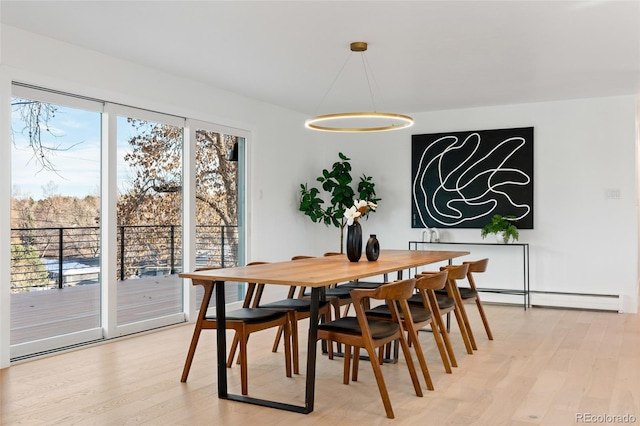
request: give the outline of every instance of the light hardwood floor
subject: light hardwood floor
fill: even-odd
[[[369,363],[361,362],[359,381],[346,386],[341,383],[342,359],[318,358],[315,411],[308,416],[217,399],[214,332],[203,332],[188,382],[184,384],[179,381],[193,326],[183,325],[41,359],[24,362],[0,371],[0,425],[283,425],[287,424],[426,425],[564,425],[580,423],[576,416],[628,415],[640,424],[640,319],[638,315],[536,308],[525,311],[519,307],[489,305],[486,310],[496,340],[488,341],[475,309],[468,308],[479,349],[472,355],[466,354],[454,321],[452,336],[459,365],[451,374],[445,374],[432,338],[428,333],[419,333],[436,389],[416,398],[403,359],[396,365],[384,364],[383,370],[396,416],[395,420],[386,419]],[[249,391],[251,395],[303,404],[304,375],[286,379],[282,352],[271,354],[272,330],[252,335],[249,345]],[[230,369],[230,392],[239,393],[239,367]]]

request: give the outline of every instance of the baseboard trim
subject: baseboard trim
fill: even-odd
[[[532,306],[543,306],[590,309],[620,312],[622,311],[620,295],[578,293],[556,292],[530,291],[530,297]]]

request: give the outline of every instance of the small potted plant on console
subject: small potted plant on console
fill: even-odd
[[[481,230],[481,236],[484,240],[488,234],[496,234],[497,242],[501,244],[506,244],[513,241],[518,241],[519,233],[517,228],[514,223],[516,217],[510,216],[504,216],[497,214],[491,218],[491,222],[484,226]]]

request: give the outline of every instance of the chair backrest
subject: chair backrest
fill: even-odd
[[[390,310],[394,322],[399,322],[401,331],[400,317],[397,305],[398,302],[405,316],[405,320],[412,324],[412,319],[407,301],[413,294],[416,283],[416,278],[402,280],[397,280],[390,283],[384,284],[377,288],[373,289],[352,289],[350,292],[353,303],[361,329],[370,335],[363,301],[369,298],[379,300],[385,300]]]
[[[416,282],[416,278],[409,278],[411,279],[399,280],[390,283],[384,284],[374,289],[359,289],[355,288],[350,291],[354,304],[361,301],[362,299],[369,298],[378,300],[395,301],[406,300],[412,296],[415,288]]]
[[[393,301],[405,300],[409,298],[413,295],[416,283],[415,277],[409,279],[401,280],[397,280],[391,283],[382,285],[376,289],[376,295],[372,298],[383,299],[388,301],[395,300]]]
[[[258,307],[264,290],[264,283],[248,283],[248,287],[243,304],[243,308],[247,308],[250,306],[254,308]],[[265,264],[270,262],[256,261],[247,264],[246,266],[251,266]],[[255,297],[253,294],[255,290]]]
[[[316,256],[299,255],[291,257],[291,260],[298,260],[312,258]]]
[[[416,285],[416,289],[423,290],[439,290],[445,287],[448,276],[448,270],[445,269],[441,271],[433,273],[419,274],[415,277],[417,278]]]
[[[463,264],[459,265],[449,265],[441,267],[440,270],[448,270],[448,280],[457,280],[461,279],[466,278],[467,273],[469,268],[469,264]]]
[[[192,279],[192,285],[201,285],[206,288],[208,286],[212,284],[212,282],[207,280],[199,279]],[[210,270],[220,269],[219,267],[207,266],[203,267],[197,268],[193,271],[198,272]],[[214,287],[213,285],[210,287]]]
[[[469,266],[468,272],[470,273],[474,272],[481,273],[486,271],[487,266],[489,259],[487,258],[486,258],[474,261],[466,261],[462,263],[464,264],[468,264]]]
[[[424,307],[429,310],[435,315],[440,315],[440,311],[436,297],[435,290],[439,290],[445,288],[448,277],[448,271],[447,269],[437,272],[424,272],[416,275],[416,286]]]

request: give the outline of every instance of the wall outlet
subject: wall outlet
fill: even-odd
[[[620,193],[620,189],[618,188],[609,188],[605,189],[605,199],[619,199],[621,198]]]

